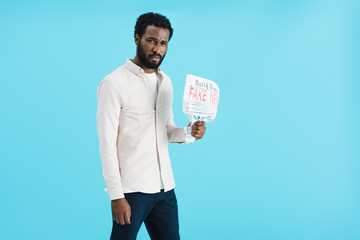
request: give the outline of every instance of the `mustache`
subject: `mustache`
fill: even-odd
[[[155,57],[159,57],[160,59],[160,60],[164,57],[159,54],[151,54],[150,53],[149,58]]]

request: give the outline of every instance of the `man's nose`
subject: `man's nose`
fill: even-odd
[[[160,54],[161,50],[161,47],[159,42],[157,45],[156,43],[153,49],[154,52],[158,54]]]

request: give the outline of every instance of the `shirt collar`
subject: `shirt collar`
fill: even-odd
[[[130,71],[137,75],[144,75],[145,73],[143,69],[134,63],[129,59],[127,59],[125,65]],[[162,75],[160,67],[155,70],[156,74],[158,74]]]

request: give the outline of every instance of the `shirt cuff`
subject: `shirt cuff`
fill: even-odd
[[[191,127],[193,126],[188,126],[190,127],[184,127],[185,137],[185,142],[186,144],[191,143],[195,141],[195,136],[194,138],[191,134]]]
[[[114,192],[112,192],[110,193],[107,187],[106,189],[105,187],[104,191],[109,194],[110,198],[110,200],[113,200],[123,198],[125,197],[123,192],[122,190]]]

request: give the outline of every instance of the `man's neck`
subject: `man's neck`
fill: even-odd
[[[145,73],[154,73],[155,71],[155,69],[150,69],[145,67],[142,63],[137,56],[133,59],[130,59],[133,63],[137,65],[143,69]]]

